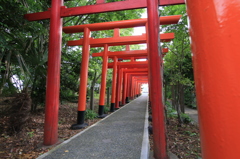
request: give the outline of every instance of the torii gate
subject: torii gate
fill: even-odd
[[[146,76],[135,76],[136,84],[137,88],[136,86],[137,90],[136,88],[135,93],[136,97],[139,97],[141,94],[141,85],[145,83],[146,85],[148,82],[148,77]]]
[[[119,59],[120,58],[126,58],[124,57],[132,58],[140,56],[142,58],[147,58],[147,50],[130,50],[129,45],[127,45],[125,51],[118,51],[114,52],[108,51],[109,52],[105,53],[105,48],[103,52],[99,53],[92,53],[92,57],[95,57],[102,56],[103,60],[102,72],[101,89],[99,103],[99,108],[102,108],[100,107],[104,106],[105,93],[106,81],[106,75],[107,69],[106,65],[107,61],[107,58],[114,58],[115,56]],[[112,102],[110,108],[111,112],[114,111],[115,106],[115,102]],[[99,110],[99,115],[100,117],[104,117],[103,113],[103,109],[100,109]],[[166,53],[168,50],[167,48],[163,48],[162,51],[162,52]],[[112,87],[116,87],[116,86],[115,82],[112,82]],[[115,93],[113,93],[111,97],[113,98],[111,99],[115,99]],[[167,41],[171,39],[168,36],[168,38]],[[164,40],[166,40],[163,36],[162,38]],[[115,88],[112,88],[113,90],[114,92]],[[167,34],[170,35],[175,35],[173,34]],[[173,38],[174,38],[174,36],[170,37]],[[115,78],[117,77],[113,77],[113,79]],[[126,102],[121,102],[124,103]],[[118,104],[117,107],[118,109]]]
[[[124,86],[122,82],[123,82],[123,73],[124,69],[122,69],[124,68],[120,69],[119,74],[119,79],[120,77],[117,87],[116,99],[115,104],[116,102],[115,108],[119,109],[117,108],[122,105],[120,104],[123,99],[121,99],[121,91],[123,87]],[[147,77],[148,73],[149,72],[136,72],[132,73],[128,73],[131,75],[140,76],[146,75]],[[133,85],[134,87],[133,83],[129,82],[129,89],[130,87],[132,91]]]
[[[108,64],[108,68],[113,68],[113,72],[115,71],[117,72],[117,66],[119,67],[118,69],[125,68],[148,68],[148,61],[137,61],[139,62],[133,61],[135,62],[116,62],[110,63]],[[117,92],[120,92],[118,91],[120,88],[119,89],[120,85],[120,84],[116,85],[111,86],[113,87],[116,87],[116,92],[115,96],[113,98],[115,99],[112,99],[112,103],[114,104],[110,105],[115,108],[119,108],[119,104],[118,100],[119,102],[118,94]],[[114,73],[115,78],[117,77],[116,73],[115,75]],[[117,82],[120,83],[120,82],[121,81]],[[114,67],[115,65],[115,69]]]
[[[130,89],[132,86],[130,82],[130,80],[128,76],[128,75],[136,73],[141,74],[146,74],[147,76],[148,72],[148,69],[125,69],[128,67],[124,67],[123,69],[122,67],[122,71],[120,77],[121,79],[122,77],[123,83],[120,83],[118,86],[120,90],[119,94],[123,89],[122,94],[122,99],[119,98],[119,101],[121,101],[123,106],[126,102],[130,101],[129,100],[129,96],[127,98],[127,95],[129,95],[128,90],[130,90]],[[117,95],[120,96],[120,94]],[[120,103],[119,104],[120,106]]]
[[[129,83],[128,75],[127,73],[143,72],[148,72],[148,69],[146,68],[142,69],[127,69],[123,70],[123,89],[122,100],[122,104],[125,105],[125,103],[129,101],[129,96],[127,96],[127,90]]]
[[[120,51],[112,52],[108,52],[108,57],[110,58],[114,58],[114,56],[117,56],[118,58],[127,59],[140,58],[147,59],[147,50],[134,50],[130,51],[129,47],[130,46],[126,47],[126,51]],[[116,108],[118,108],[120,104],[120,102],[119,104],[117,100],[116,102],[114,103],[111,103],[111,107],[110,110],[113,111],[114,111],[115,104],[116,103],[117,104]],[[103,56],[103,54],[101,53],[93,53],[92,56],[94,57],[99,56]],[[126,101],[130,100],[128,98],[128,96],[125,102],[125,99],[126,98],[123,93],[122,97],[125,97],[125,98],[123,98],[122,101],[123,106],[125,103]],[[168,52],[168,48],[163,48],[162,51],[162,53],[166,53]],[[113,86],[111,87],[116,87],[114,82],[112,84]],[[116,99],[115,98],[115,96],[112,96],[112,99]],[[166,40],[166,39],[163,40],[169,41],[171,39]],[[123,78],[123,83],[125,80],[125,78]],[[115,90],[114,88],[113,90]],[[115,100],[111,100],[113,101]],[[124,90],[124,87],[123,88]]]
[[[104,118],[105,117],[104,113],[106,80],[107,75],[106,70],[107,72],[108,50],[108,46],[124,45],[129,44],[133,44],[146,43],[147,39],[145,34],[138,36],[131,36],[119,37],[119,28],[122,28],[138,26],[142,26],[146,25],[147,19],[137,19],[133,20],[128,20],[113,22],[98,23],[64,27],[63,30],[66,33],[73,33],[84,32],[85,35],[86,27],[89,33],[91,31],[101,30],[105,30],[114,29],[114,36],[111,38],[99,38],[97,39],[89,38],[90,33],[82,39],[72,41],[68,41],[68,45],[70,46],[83,45],[87,45],[82,47],[87,49],[89,44],[92,47],[100,47],[104,46],[103,57],[102,76],[101,89],[99,103],[99,109],[98,113],[100,118]],[[79,96],[78,103],[78,115],[77,124],[72,125],[71,129],[79,129],[88,125],[84,123],[84,113],[86,109],[86,103],[85,99],[86,93],[87,78],[88,66],[89,54],[89,50],[83,48],[82,64],[81,68]],[[163,25],[168,24],[177,23],[181,17],[179,14],[174,16],[168,16],[159,18]],[[167,33],[165,34],[161,34],[160,38],[164,41],[168,41],[174,39],[174,33]],[[115,106],[118,108],[118,105]]]
[[[145,77],[143,78],[148,79],[148,73],[129,73],[130,78],[131,80],[130,79],[131,83],[129,84],[131,84],[128,91],[129,95],[130,98],[133,99],[134,99],[136,94],[134,90],[136,89],[135,81],[137,78],[138,77],[142,78]]]

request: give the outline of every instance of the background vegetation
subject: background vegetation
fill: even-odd
[[[196,108],[195,92],[194,85],[193,72],[191,54],[190,45],[190,41],[188,31],[187,15],[185,5],[177,5],[173,6],[168,6],[160,9],[161,16],[174,15],[182,15],[180,22],[176,25],[168,25],[162,26],[162,32],[172,32],[176,35],[173,41],[169,43],[165,43],[161,46],[169,48],[169,52],[164,57],[164,86],[165,102],[170,102],[165,105],[171,107],[177,111],[178,119],[181,124],[184,120],[184,115],[181,114],[185,112],[184,108],[187,106],[194,108]]]

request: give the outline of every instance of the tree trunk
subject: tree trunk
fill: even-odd
[[[178,81],[177,84],[175,87],[176,90],[175,91],[176,95],[175,93],[176,99],[175,103],[176,101],[176,107],[178,118],[179,125],[180,127],[183,122],[182,118],[181,117],[181,112],[182,114],[181,109],[181,85]]]
[[[178,123],[180,127],[183,122],[182,118],[181,117],[181,112],[180,105],[181,104],[177,103],[177,108],[178,122]]]
[[[94,110],[94,86],[91,86],[90,91],[90,109],[93,110]]]
[[[173,85],[172,84],[171,89],[172,103],[173,108],[176,110],[177,110],[176,96],[176,87],[177,86]]]
[[[182,113],[185,113],[184,98],[184,85],[180,84],[179,94],[179,98],[180,108]]]
[[[164,86],[164,103],[166,103],[167,99],[167,85],[165,81]]]
[[[107,106],[110,106],[110,87],[108,87],[107,90]]]

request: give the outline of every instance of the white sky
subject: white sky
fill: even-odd
[[[144,27],[138,27],[134,28],[134,31],[133,35],[141,35],[142,33],[146,33],[145,29],[145,25]],[[145,12],[142,14],[141,18],[147,18],[147,13],[145,8]]]
[[[145,26],[143,27],[136,27],[135,26],[133,35],[143,35],[141,34],[146,33]],[[147,12],[145,8],[145,12],[142,14],[141,18],[147,18]],[[146,44],[140,44],[142,45],[141,49],[146,49],[147,48]]]

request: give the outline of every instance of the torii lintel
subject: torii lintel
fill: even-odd
[[[123,1],[107,3],[99,3],[95,5],[91,5],[83,6],[68,8],[65,6],[61,6],[60,11],[60,16],[61,18],[66,17],[81,15],[88,14],[94,14],[99,13],[116,11],[123,10],[137,9],[142,8],[146,8],[147,6],[146,0],[129,0],[127,1]],[[35,21],[47,19],[50,19],[51,9],[50,7],[47,11],[35,13],[26,14],[25,13],[24,18],[30,21]],[[161,6],[170,5],[181,4],[185,4],[185,1],[183,0],[159,0],[160,7]]]

